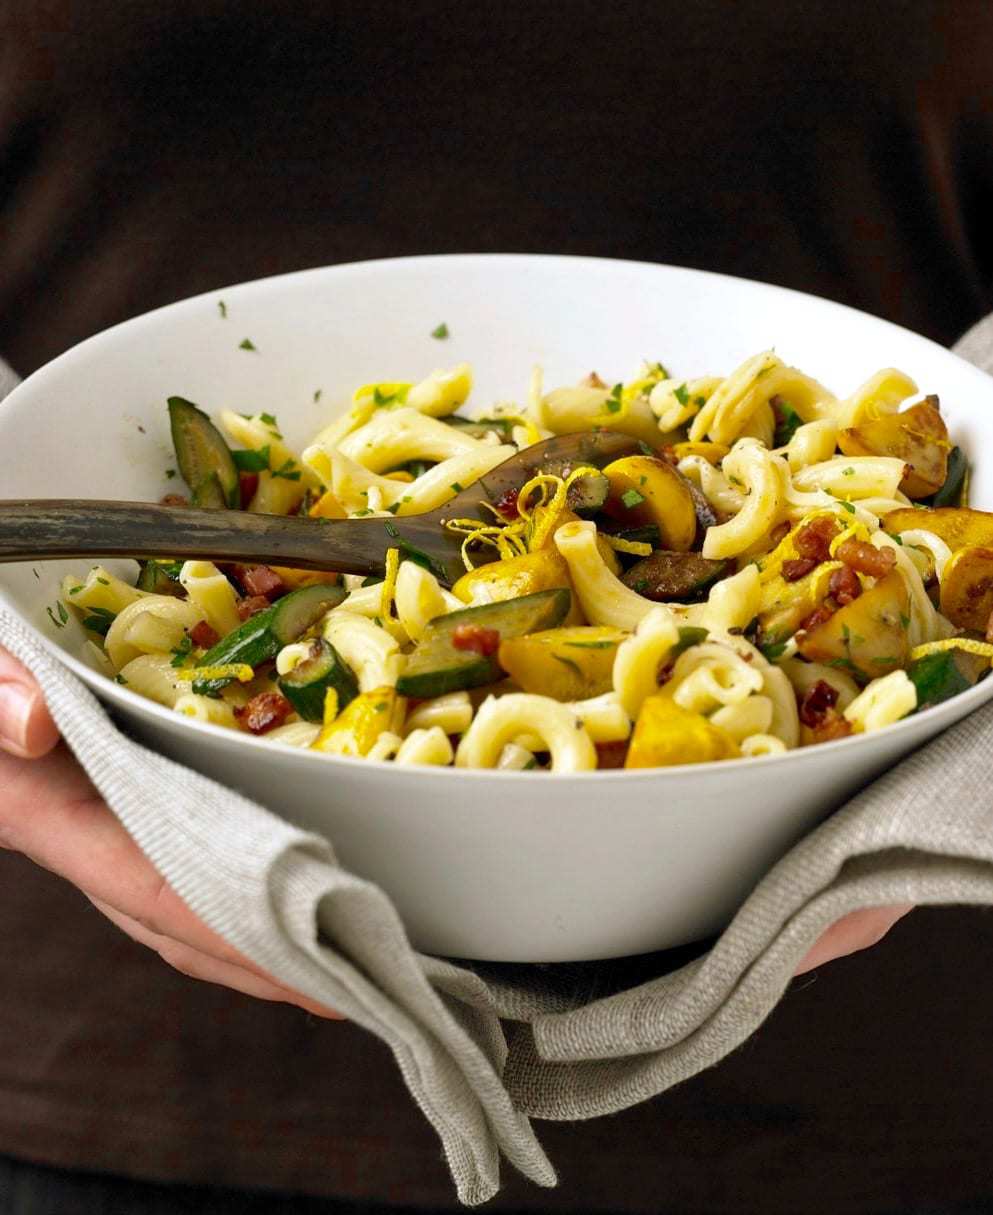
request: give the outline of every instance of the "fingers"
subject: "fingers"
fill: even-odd
[[[123,931],[139,943],[153,950],[172,967],[188,977],[225,986],[255,998],[276,1002],[291,1003],[324,1018],[337,1020],[344,1019],[336,1011],[318,1004],[280,984],[264,972],[245,968],[203,953],[175,939],[152,932],[142,924],[98,899],[90,898],[91,903]]]
[[[251,979],[280,994],[261,997],[293,1002],[323,1017],[337,1017],[336,1013],[288,990],[208,928],[185,904],[151,864],[101,798],[65,746],[60,746],[42,761],[30,763],[0,754],[0,846],[15,849],[49,870],[67,879],[135,938],[171,954],[166,960],[188,973],[187,965],[200,968],[195,977],[209,978],[207,962],[216,963],[212,981],[227,982],[221,975],[239,976],[239,982],[227,984],[252,995]]]
[[[873,946],[883,938],[893,925],[914,909],[912,904],[857,910],[840,919],[823,934],[801,961],[795,972],[797,976],[833,960]]]
[[[7,652],[0,648],[0,748],[16,756],[28,758],[40,757],[52,749],[58,740],[58,732],[49,714],[40,690],[28,671]]]

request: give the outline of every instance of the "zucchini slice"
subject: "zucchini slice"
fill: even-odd
[[[968,461],[960,447],[954,446],[949,454],[946,479],[944,483],[928,503],[935,508],[946,507],[956,507],[964,504],[962,500],[964,486],[968,469]]]
[[[310,643],[310,653],[290,672],[279,680],[280,689],[303,719],[312,722],[322,722],[325,697],[328,688],[333,688],[337,694],[339,709],[342,709],[358,695],[358,685],[355,675],[333,647],[322,638],[314,638]]]
[[[565,618],[571,606],[571,592],[566,588],[555,588],[512,599],[476,606],[437,617],[429,623],[420,643],[408,658],[405,670],[397,682],[397,691],[402,695],[425,699],[497,681],[504,678],[495,651],[486,654],[470,649],[460,649],[454,644],[453,635],[460,626],[473,626],[498,633],[501,640],[557,627]]]
[[[179,581],[179,572],[183,563],[180,561],[172,562],[150,559],[139,563],[140,569],[136,584],[137,589],[152,593],[177,597],[184,597],[186,592]]]
[[[221,640],[204,655],[199,664],[204,667],[243,663],[254,668],[275,657],[281,647],[297,639],[329,610],[342,602],[347,593],[343,587],[336,584],[314,584],[290,593],[266,609],[251,617]],[[231,681],[227,679],[195,680],[192,691],[205,695],[215,695]]]
[[[191,491],[193,505],[206,508],[237,508],[240,503],[239,474],[232,454],[219,430],[215,427],[206,413],[184,398],[175,396],[167,398],[171,430],[179,470]]]
[[[706,559],[694,552],[676,552],[657,550],[650,556],[635,563],[620,577],[623,583],[645,597],[657,602],[680,601],[700,596],[718,579],[723,576],[730,565],[728,561]]]

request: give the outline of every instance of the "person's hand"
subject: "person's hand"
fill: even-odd
[[[218,983],[260,998],[293,1003],[320,1016],[335,1018],[340,1015],[287,988],[239,954],[199,920],[163,880],[104,803],[60,739],[31,674],[0,649],[0,789],[4,789],[0,812],[0,846],[18,851],[77,885],[97,908],[135,940],[155,950],[170,965],[192,977]],[[797,967],[797,975],[877,943],[911,907],[905,905],[854,912],[838,921],[823,934]]]
[[[235,950],[194,915],[149,862],[102,799],[60,739],[39,690],[29,673],[4,651],[0,652],[0,847],[16,851],[75,884],[104,915],[136,941],[151,948],[181,973],[266,1000],[292,1003],[323,1018],[339,1019],[341,1015],[287,988]]]
[[[878,943],[895,923],[913,910],[913,903],[855,911],[845,916],[829,927],[815,943],[798,965],[794,975],[799,976],[828,962],[868,948]]]

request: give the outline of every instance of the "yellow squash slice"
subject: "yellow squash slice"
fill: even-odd
[[[739,757],[740,751],[733,738],[702,715],[685,709],[663,693],[647,697],[638,716],[625,763],[625,768],[644,768],[708,762]]]
[[[966,507],[942,507],[938,508],[902,508],[887,513],[882,520],[883,526],[888,533],[897,534],[907,530],[920,529],[932,532],[941,538],[953,551],[966,547],[993,547],[993,513],[981,511]]]
[[[560,701],[574,701],[594,697],[610,691],[612,684],[612,670],[617,647],[627,634],[612,627],[586,626],[551,629],[503,641],[499,648],[498,659],[501,666],[523,691],[548,696]]]
[[[662,548],[672,551],[689,551],[696,536],[697,520],[693,498],[687,484],[677,471],[665,461],[649,456],[639,455],[622,458],[606,466],[603,471],[610,483],[610,493],[605,506],[606,512],[626,526],[632,527],[653,524],[659,528]]]
[[[386,731],[400,733],[406,710],[406,701],[390,686],[357,695],[332,722],[323,726],[311,748],[322,752],[350,756],[365,756],[379,737]]]

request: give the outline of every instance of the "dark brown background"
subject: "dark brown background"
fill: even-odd
[[[0,351],[24,374],[94,331],[159,304],[230,282],[327,262],[409,253],[479,250],[570,252],[674,262],[769,280],[843,300],[948,342],[993,305],[993,7],[983,3],[567,1],[542,3],[177,0],[173,3],[0,0]],[[384,1048],[352,1025],[330,1025],[185,980],[113,930],[74,892],[13,855],[0,855],[0,1151],[42,1161],[155,1177],[373,1198],[437,1208],[455,1205],[436,1140],[408,1097]],[[990,1049],[992,921],[985,911],[918,911],[879,948],[797,982],[762,1031],[723,1065],[649,1104],[593,1123],[539,1127],[563,1181],[548,1194],[510,1177],[494,1208],[707,1212],[923,1212],[969,1200],[993,1210],[993,1053]]]

